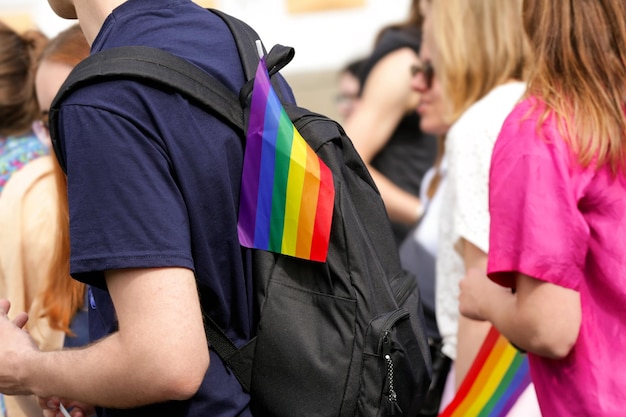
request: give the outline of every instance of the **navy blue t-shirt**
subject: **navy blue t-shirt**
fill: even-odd
[[[96,339],[118,329],[114,311],[103,277],[103,271],[111,269],[154,267],[182,267],[195,270],[203,308],[239,346],[253,335],[256,322],[248,251],[241,249],[237,236],[237,217],[243,153],[241,138],[227,126],[171,91],[161,91],[137,82],[124,80],[106,82],[82,88],[67,99],[60,110],[60,132],[66,157],[70,214],[72,276],[91,285],[90,314],[91,338]],[[130,0],[117,8],[106,20],[92,47],[93,52],[124,45],[143,45],[161,48],[186,59],[223,81],[237,93],[243,84],[244,77],[232,35],[220,18],[187,0]],[[189,401],[171,402],[133,410],[99,410],[101,416],[249,416],[249,397],[212,350],[211,364],[199,392]]]

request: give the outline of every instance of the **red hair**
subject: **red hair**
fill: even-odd
[[[67,184],[65,175],[55,158],[54,165],[54,176],[57,193],[58,209],[56,234],[54,238],[54,250],[43,293],[41,295],[41,309],[38,316],[48,318],[51,328],[64,331],[67,335],[72,335],[70,328],[71,321],[77,311],[84,306],[85,284],[71,278],[69,272],[70,247],[69,226],[69,213],[67,195]],[[74,25],[57,35],[48,45],[42,53],[40,61],[47,61],[66,64],[73,67],[89,55],[90,48],[79,26]]]

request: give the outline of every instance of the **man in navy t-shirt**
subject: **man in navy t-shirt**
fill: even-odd
[[[122,80],[94,84],[78,90],[63,103],[59,115],[60,136],[67,167],[71,241],[71,276],[90,285],[90,338],[97,341],[83,349],[41,353],[28,344],[26,337],[6,320],[7,302],[0,302],[0,341],[10,340],[16,355],[4,356],[0,347],[0,374],[0,392],[37,395],[54,410],[62,403],[89,412],[95,406],[100,416],[249,416],[249,397],[207,343],[203,325],[202,309],[240,346],[253,336],[256,321],[248,251],[241,249],[237,236],[237,217],[243,154],[241,138],[221,121],[199,109],[174,92],[159,90],[136,81]],[[54,11],[64,18],[77,18],[94,52],[119,46],[146,45],[172,52],[219,78],[236,93],[244,85],[244,75],[232,35],[220,18],[187,0],[49,0]]]

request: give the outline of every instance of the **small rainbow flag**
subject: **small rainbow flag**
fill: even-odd
[[[261,58],[255,77],[244,158],[238,225],[239,240],[243,246],[265,250],[316,261],[324,262],[327,256],[335,193],[332,172],[319,158],[302,137],[289,118],[270,82],[265,59]]]
[[[505,417],[521,395],[531,382],[527,356],[516,349],[492,326],[476,358],[453,400],[438,417]]]

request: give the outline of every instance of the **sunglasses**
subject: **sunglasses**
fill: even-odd
[[[435,73],[431,61],[426,61],[419,65],[415,64],[410,67],[411,76],[414,77],[421,73],[423,75],[426,86],[428,89],[432,88],[432,85]]]

